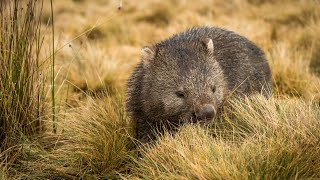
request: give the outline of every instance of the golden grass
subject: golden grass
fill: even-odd
[[[64,68],[62,73],[65,73],[64,77],[72,86],[75,91],[80,91],[88,93],[92,93],[96,94],[104,90],[111,94],[114,93],[115,89],[120,87],[121,76],[121,72],[118,71],[119,66],[119,62],[115,60],[111,56],[107,56],[106,50],[98,46],[87,43],[81,47],[79,47],[72,45],[69,46],[69,51],[61,55],[61,59],[68,64]]]
[[[117,10],[121,1],[54,0],[56,60],[55,88],[57,107],[56,117],[58,126],[56,135],[52,133],[52,122],[46,122],[49,131],[36,137],[28,138],[21,142],[22,148],[10,169],[0,169],[0,178],[21,178],[42,179],[46,178],[67,179],[87,178],[158,179],[286,179],[320,178],[320,164],[319,160],[320,112],[320,79],[317,73],[320,66],[319,59],[319,43],[320,5],[318,1],[310,0],[234,0],[218,1],[210,0],[188,1],[161,0],[143,1],[124,1],[121,11]],[[219,26],[238,32],[259,45],[265,52],[273,73],[274,96],[268,101],[259,96],[243,100],[231,100],[224,113],[211,128],[203,128],[196,125],[186,125],[174,136],[166,135],[153,147],[144,148],[136,147],[134,141],[134,126],[125,112],[124,99],[126,80],[139,60],[139,50],[142,46],[150,45],[184,29],[199,25]],[[51,35],[46,25],[51,26],[49,4],[45,3],[42,18],[43,32]],[[45,39],[44,46],[50,47],[50,40]],[[44,60],[49,52],[42,52]],[[51,103],[49,98],[46,103]]]
[[[57,150],[62,157],[68,157],[72,159],[70,166],[71,170],[70,173],[76,173],[80,175],[86,173],[109,176],[118,172],[123,172],[125,162],[129,160],[133,145],[133,132],[132,125],[125,113],[121,96],[112,98],[104,98],[101,102],[97,102],[91,99],[78,109],[73,109],[72,112],[68,113],[65,121],[61,126],[63,129],[65,135],[69,141],[66,145]],[[80,163],[82,166],[79,167]]]
[[[58,125],[58,134],[54,134],[50,133],[38,138],[38,140],[32,143],[25,143],[25,149],[19,162],[14,168],[22,170],[19,172],[9,171],[17,177],[48,178],[69,178],[84,177],[88,178],[115,177],[119,173],[127,171],[126,165],[132,157],[130,156],[135,156],[133,135],[134,136],[132,124],[127,117],[123,105],[123,98],[119,96],[116,97],[107,97],[99,101],[90,98],[85,102],[80,102],[81,106],[77,108],[73,108],[64,113],[60,114],[58,120],[62,119]]]
[[[314,178],[319,177],[320,163],[318,156],[320,152],[319,145],[320,131],[319,112],[319,106],[311,103],[298,100],[281,100],[273,99],[267,100],[260,96],[244,100],[232,100],[230,105],[221,119],[217,120],[216,126],[209,129],[204,129],[196,125],[187,125],[181,129],[175,136],[168,135],[162,138],[155,146],[143,152],[142,158],[136,161],[132,168],[135,176],[144,179],[238,179],[293,179]]]
[[[284,44],[279,43],[274,45],[272,51],[268,53],[268,57],[272,70],[274,91],[275,95],[283,96],[287,95],[295,97],[300,97],[309,100],[314,98],[320,101],[320,82],[319,78],[312,74],[309,69],[309,62],[301,51],[289,50],[291,49]]]

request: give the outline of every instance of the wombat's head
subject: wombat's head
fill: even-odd
[[[211,122],[218,111],[224,98],[226,89],[226,82],[224,79],[223,72],[215,58],[215,54],[213,41],[208,37],[203,39],[198,39],[193,41],[177,42],[173,40],[169,42],[163,42],[151,47],[145,47],[141,50],[142,54],[142,61],[144,74],[142,91],[143,107],[144,112],[149,116],[153,116],[154,120],[168,120],[174,123],[193,122]]]

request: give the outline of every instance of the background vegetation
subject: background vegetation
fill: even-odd
[[[189,1],[159,0],[144,1],[70,0],[38,1],[33,0],[23,1],[0,1],[0,144],[0,179],[74,179],[83,178],[98,179],[103,178],[122,179],[291,179],[320,178],[320,71],[320,2],[316,0],[210,0]],[[142,46],[155,43],[187,28],[200,25],[217,26],[232,30],[250,39],[264,50],[271,66],[273,74],[274,96],[269,100],[256,96],[240,100],[232,99],[221,117],[217,118],[212,128],[202,128],[197,125],[186,125],[174,136],[167,134],[158,141],[155,146],[140,148],[134,138],[134,126],[124,109],[126,79],[139,60],[139,53]]]

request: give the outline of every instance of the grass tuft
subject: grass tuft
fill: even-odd
[[[44,62],[40,57],[43,39],[40,29],[42,6],[41,2],[39,7],[35,0],[23,1],[16,0],[12,1],[0,1],[0,27],[1,31],[0,38],[0,142],[0,165],[6,168],[11,166],[19,155],[21,148],[21,142],[34,136],[40,133],[44,129],[43,119],[45,104],[45,94],[46,88],[44,83],[45,79]]]
[[[132,166],[135,177],[146,179],[152,179],[156,178],[165,179],[273,179],[277,178],[284,179],[293,179],[316,178],[320,176],[320,161],[318,157],[320,154],[319,146],[320,124],[318,120],[320,116],[319,106],[312,103],[306,103],[302,101],[296,101],[288,99],[282,100],[270,99],[269,101],[260,96],[256,96],[245,100],[231,100],[229,108],[226,109],[221,119],[217,120],[214,127],[210,129],[205,129],[195,125],[185,125],[174,137],[170,135],[165,136],[155,146],[143,151],[142,158]]]
[[[105,55],[105,49],[98,46],[96,46],[86,43],[79,48],[71,46],[72,51],[71,54],[67,54],[63,57],[68,64],[66,71],[66,78],[71,84],[75,92],[80,92],[85,93],[88,95],[98,96],[106,93],[111,95],[115,93],[120,86],[119,81],[122,77],[120,71],[120,74],[117,70],[118,62],[111,58]],[[85,49],[81,50],[83,46]]]
[[[25,158],[16,167],[21,172],[15,172],[17,177],[48,178],[111,178],[118,177],[118,173],[126,173],[127,169],[126,164],[131,160],[131,156],[135,156],[133,139],[131,138],[133,135],[132,123],[127,117],[123,105],[123,101],[120,96],[114,97],[109,96],[99,100],[93,99],[89,99],[86,103],[82,102],[80,106],[69,110],[71,111],[61,115],[64,119],[63,123],[59,123],[58,129],[61,130],[55,134],[47,134],[38,140],[37,143],[26,145],[24,153]]]
[[[305,1],[307,2],[303,3],[296,1],[297,2],[286,3],[288,7],[287,6],[287,11],[276,11],[276,13],[271,13],[267,15],[264,17],[265,21],[282,26],[299,27],[304,27],[308,25],[308,24],[318,20],[319,18],[319,14],[317,11],[320,9],[313,4],[315,3],[310,3],[310,1]],[[280,8],[282,7],[278,7],[276,8]],[[299,6],[301,7],[296,7]],[[273,9],[268,9],[271,10]]]
[[[125,162],[129,161],[132,148],[134,144],[131,138],[133,134],[133,131],[131,122],[127,117],[123,105],[122,97],[107,97],[103,100],[97,102],[92,99],[78,109],[76,109],[68,115],[64,126],[65,135],[70,141],[68,144],[60,149],[62,159],[73,159],[70,168],[72,168],[72,172],[91,174],[97,176],[115,176],[117,173],[125,171]]]
[[[320,99],[319,95],[320,91],[320,79],[313,75],[309,71],[309,65],[307,61],[303,59],[307,58],[297,51],[297,52],[289,54],[287,50],[288,48],[284,46],[280,44],[274,48],[273,51],[268,54],[272,70],[273,79],[274,95],[297,97],[301,97],[305,99],[310,99],[315,98]]]

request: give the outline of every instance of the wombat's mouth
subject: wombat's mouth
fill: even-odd
[[[191,122],[195,123],[199,121],[199,120],[194,112],[193,114],[192,112],[191,121]]]
[[[190,122],[193,123],[201,123],[199,124],[211,123],[213,120],[213,118],[209,119],[201,119],[197,117],[195,113],[192,113],[192,116],[190,118]]]

